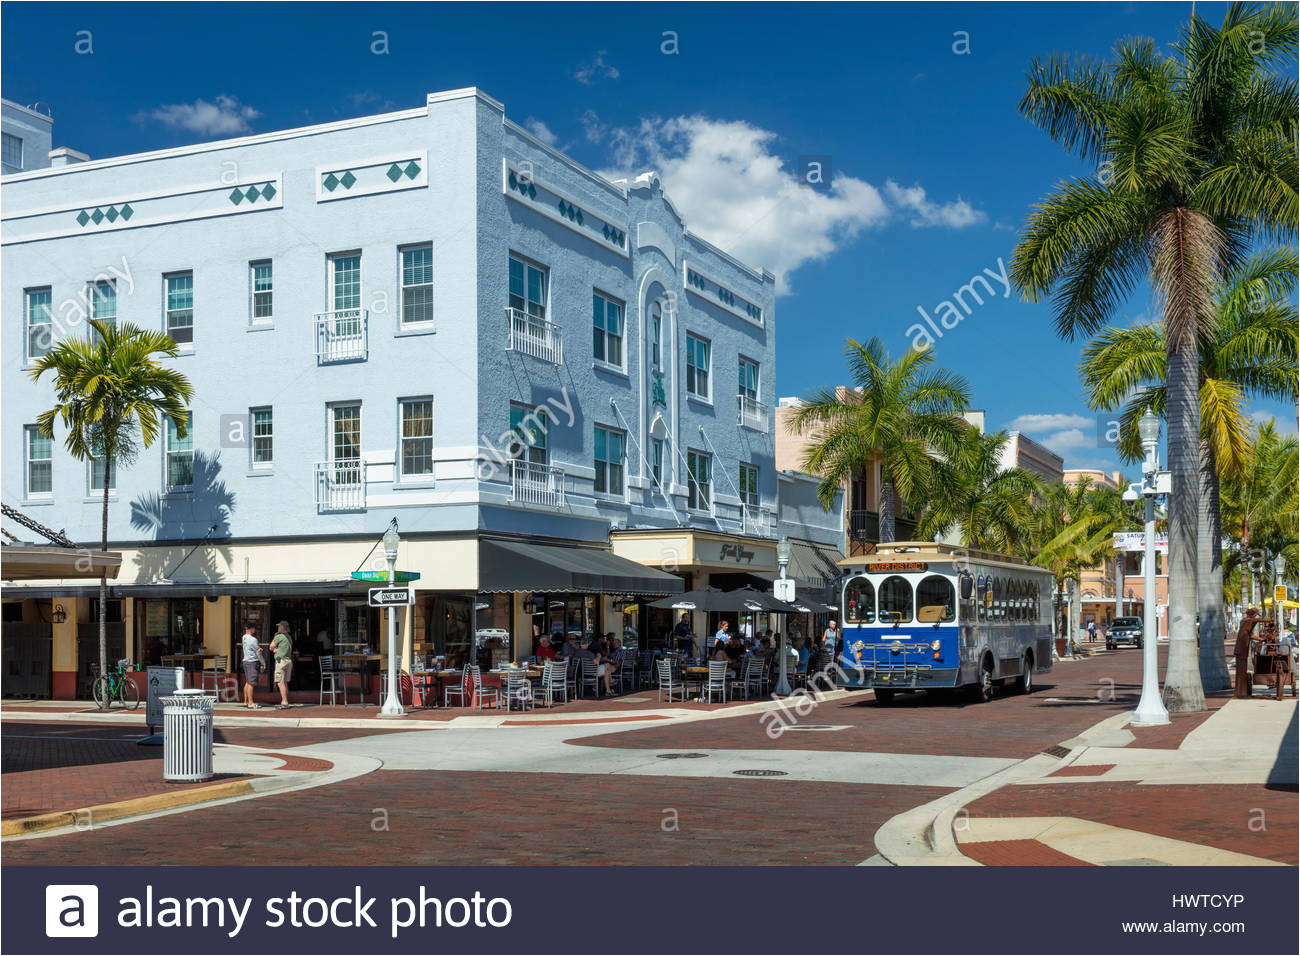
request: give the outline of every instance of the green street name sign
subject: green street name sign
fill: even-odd
[[[389,583],[388,572],[378,571],[355,571],[350,574],[352,579],[360,581],[380,583]],[[393,579],[395,583],[402,583],[415,581],[421,578],[420,572],[396,571]]]

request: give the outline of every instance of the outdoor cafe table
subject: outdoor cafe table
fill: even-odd
[[[346,653],[335,655],[334,660],[341,670],[350,670],[355,667],[356,671],[359,675],[359,688],[361,704],[365,705],[365,693],[368,680],[368,665],[372,662],[379,662],[382,658],[377,654]]]
[[[457,669],[426,669],[411,672],[413,691],[420,691],[420,707],[440,706],[443,696],[443,690],[448,684],[461,677],[463,672]],[[433,703],[428,703],[431,695]]]

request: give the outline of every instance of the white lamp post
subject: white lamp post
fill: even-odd
[[[1158,493],[1159,476],[1158,447],[1160,420],[1148,409],[1138,423],[1138,429],[1145,456],[1143,470],[1142,492],[1145,503],[1143,665],[1143,680],[1141,696],[1131,722],[1135,726],[1169,724],[1169,717],[1161,698],[1158,677],[1158,628],[1156,610],[1155,535],[1155,499]]]
[[[396,626],[396,608],[389,606],[388,611],[388,692],[379,716],[388,718],[401,717],[406,715],[398,694],[399,682],[399,673],[397,665]],[[388,566],[388,583],[391,588],[395,583],[395,566],[400,538],[394,522],[385,532],[382,540],[384,551]]]
[[[787,652],[788,630],[788,618],[783,612],[782,621],[781,638],[779,644],[779,678],[773,693],[779,696],[788,696],[791,692],[787,676],[788,656]],[[781,537],[777,546],[777,557],[779,568],[779,576],[781,581],[785,581],[791,554],[790,544],[787,538]]]

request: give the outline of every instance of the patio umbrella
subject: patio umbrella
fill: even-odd
[[[690,611],[713,612],[735,612],[746,608],[742,608],[740,602],[733,597],[735,592],[725,592],[710,585],[658,600],[649,604],[650,607]]]

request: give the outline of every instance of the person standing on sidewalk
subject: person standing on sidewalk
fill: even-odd
[[[242,652],[242,666],[244,678],[244,694],[245,706],[249,709],[259,709],[253,698],[254,688],[259,678],[262,665],[259,645],[256,635],[257,626],[252,622],[247,622],[245,628],[245,634],[241,640]]]
[[[274,678],[281,696],[279,709],[287,709],[291,706],[288,699],[288,683],[291,677],[292,669],[292,640],[289,633],[289,623],[283,620],[278,623],[277,632],[271,642],[275,665]]]

